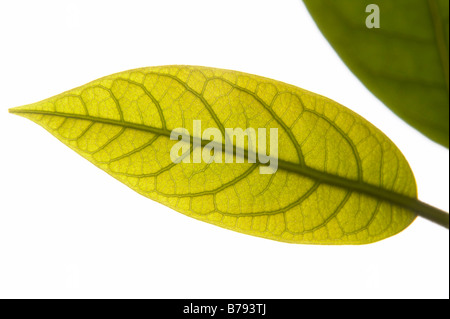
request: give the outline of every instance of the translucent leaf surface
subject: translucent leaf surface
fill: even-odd
[[[347,108],[327,98],[281,82],[239,72],[202,67],[180,66],[165,66],[136,69],[108,76],[40,102],[9,110],[39,124],[79,154],[137,192],[191,217],[239,232],[270,239],[294,243],[329,244],[364,244],[380,240],[398,233],[410,224],[416,215],[403,203],[416,200],[416,187],[414,177],[404,157],[390,140],[370,123]],[[169,138],[174,128],[184,128],[193,134],[193,120],[201,121],[202,129],[214,128],[223,133],[221,145],[226,141],[226,128],[278,128],[278,168],[274,174],[261,174],[259,160],[255,163],[182,162],[177,164],[171,160],[170,151],[178,141]],[[170,232],[171,225],[160,225]],[[248,156],[248,143],[245,147]]]

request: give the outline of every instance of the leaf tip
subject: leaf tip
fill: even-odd
[[[28,110],[30,109],[26,107],[28,106],[19,106],[17,107],[9,108],[8,111],[9,113],[19,115],[26,112],[26,110]]]

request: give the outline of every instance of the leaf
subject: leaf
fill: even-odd
[[[40,102],[9,110],[39,124],[79,154],[137,192],[188,216],[232,230],[256,236],[292,243],[331,244],[364,244],[380,240],[398,233],[409,225],[416,216],[407,206],[417,202],[415,181],[407,161],[391,141],[370,123],[350,110],[329,99],[293,86],[269,79],[239,72],[202,67],[180,66],[165,66],[136,69],[108,76]],[[274,174],[261,174],[262,161],[237,163],[237,155],[232,163],[198,163],[172,162],[170,151],[179,141],[169,139],[173,129],[184,128],[190,132],[189,147],[202,135],[193,134],[194,120],[200,120],[203,128],[215,128],[223,134],[219,143],[224,150],[226,128],[276,128],[278,132],[278,167]],[[245,148],[245,157],[249,159],[251,149],[248,142],[243,146],[234,142],[233,152]],[[203,146],[211,141],[205,137],[202,142]]]
[[[449,0],[380,0],[376,1],[350,0],[331,1],[321,0],[303,0],[306,6],[321,31],[348,67],[373,94],[405,121],[433,140],[447,147],[449,146]],[[372,3],[377,4],[379,9],[379,28],[367,28],[366,20],[373,10],[366,11],[366,7]]]

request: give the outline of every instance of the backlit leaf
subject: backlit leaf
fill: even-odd
[[[380,240],[398,233],[410,224],[416,216],[404,203],[416,201],[416,187],[413,175],[407,161],[391,141],[370,123],[347,108],[327,98],[281,82],[239,72],[202,67],[180,66],[164,66],[136,69],[108,76],[37,103],[15,108],[9,111],[36,122],[82,156],[137,192],[191,217],[229,229],[256,236],[293,243],[330,244],[364,244]],[[278,166],[274,174],[261,174],[261,163],[235,163],[216,162],[208,163],[173,163],[170,156],[171,149],[179,141],[170,139],[171,131],[177,128],[187,129],[193,137],[199,137],[193,133],[194,121],[201,121],[202,129],[213,128],[225,134],[227,128],[276,128],[278,141]],[[222,148],[227,139],[222,135],[220,142]],[[245,156],[249,157],[247,142]],[[161,225],[169,230],[171,225]],[[210,141],[204,138],[202,145]],[[195,143],[193,138],[187,144]]]
[[[448,148],[449,144],[449,0],[443,0],[341,0],[337,1],[321,0],[303,0],[321,31],[345,63],[370,91],[404,120],[430,138]],[[371,8],[375,3],[379,8],[379,28],[373,26],[371,14],[376,12]],[[369,29],[365,23],[369,19]]]

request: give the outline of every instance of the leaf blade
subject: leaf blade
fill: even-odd
[[[366,15],[365,8],[369,3],[365,1],[317,1],[303,0],[306,6],[321,31],[343,61],[368,89],[401,118],[431,139],[448,148],[449,142],[449,107],[448,20],[448,1],[422,0],[408,1],[377,1],[380,11],[380,29],[370,29],[365,26]]]
[[[132,70],[108,76],[44,101],[10,110],[36,122],[78,153],[139,193],[189,216],[226,228],[252,235],[286,242],[320,244],[364,244],[392,236],[407,227],[415,218],[414,213],[383,195],[381,191],[399,198],[416,198],[416,190],[414,178],[408,164],[396,147],[385,136],[369,123],[354,113],[333,101],[307,91],[276,81],[239,72],[208,68],[183,66],[170,66]],[[240,164],[172,163],[169,157],[170,149],[176,142],[169,139],[170,131],[181,126],[192,132],[192,122],[196,118],[223,132],[224,127],[275,127],[279,129],[279,170],[271,176],[259,175],[257,164],[246,163]]]

